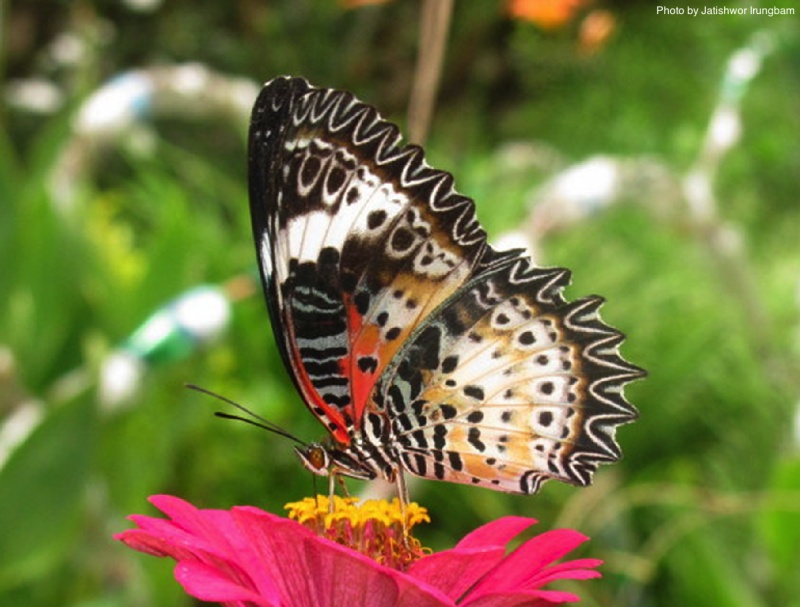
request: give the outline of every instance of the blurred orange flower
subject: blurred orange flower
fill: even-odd
[[[586,55],[590,55],[601,49],[608,41],[613,34],[616,28],[616,19],[610,11],[599,9],[592,11],[585,17],[580,26],[579,41],[581,51]]]
[[[569,22],[580,8],[587,4],[591,0],[509,0],[507,4],[507,11],[512,17],[532,22],[544,29],[557,29]]]

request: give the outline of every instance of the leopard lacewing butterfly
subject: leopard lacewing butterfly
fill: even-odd
[[[490,247],[471,200],[455,192],[452,174],[428,166],[421,147],[402,144],[398,128],[348,92],[312,86],[302,78],[280,77],[266,83],[254,106],[249,134],[249,191],[253,233],[268,310],[282,358],[305,404],[328,430],[328,441],[296,449],[307,468],[317,473],[369,479],[379,477],[402,484],[403,473],[531,495],[548,479],[587,486],[599,464],[617,461],[621,455],[615,436],[616,427],[634,420],[638,414],[622,393],[625,385],[645,373],[622,358],[618,350],[624,336],[599,319],[600,296],[567,301],[561,292],[571,279],[567,269],[537,267],[522,251],[498,251]]]

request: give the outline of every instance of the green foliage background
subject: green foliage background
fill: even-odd
[[[651,376],[627,389],[642,418],[619,432],[626,460],[601,471],[590,489],[549,485],[536,497],[507,496],[479,489],[429,482],[415,483],[412,496],[430,509],[434,524],[421,532],[427,545],[439,550],[482,522],[507,514],[534,516],[542,530],[566,524],[593,537],[582,553],[606,560],[603,579],[574,586],[587,606],[800,606],[800,461],[798,454],[800,227],[800,17],[664,17],[652,2],[608,2],[617,30],[604,47],[590,56],[578,50],[578,19],[556,32],[505,17],[502,2],[457,2],[428,152],[431,163],[455,173],[460,190],[476,199],[480,218],[493,236],[522,225],[530,193],[559,168],[597,154],[658,161],[679,180],[696,160],[730,55],[762,29],[775,46],[742,100],[743,138],[724,159],[713,181],[722,217],[698,226],[679,199],[666,213],[656,211],[663,193],[645,186],[631,200],[549,237],[542,245],[542,262],[573,269],[572,297],[597,292],[609,299],[603,317],[629,335],[623,352]],[[173,580],[170,564],[131,552],[110,539],[128,526],[126,514],[151,511],[146,496],[169,492],[208,508],[250,503],[278,513],[284,503],[310,494],[313,485],[285,440],[210,416],[218,405],[182,386],[195,382],[235,399],[308,441],[321,438],[321,429],[304,408],[282,368],[260,296],[236,303],[230,328],[222,339],[186,358],[148,370],[130,407],[110,413],[97,405],[96,376],[106,356],[158,307],[196,284],[221,282],[252,269],[254,260],[246,207],[245,124],[228,117],[157,116],[98,155],[90,169],[70,176],[74,206],[61,209],[49,186],[61,155],[75,137],[71,120],[83,101],[107,79],[128,69],[197,61],[220,73],[262,82],[282,73],[303,75],[317,84],[349,89],[403,125],[417,47],[418,3],[405,1],[349,10],[331,0],[156,3],[149,12],[102,0],[17,2],[2,3],[0,150],[0,413],[7,421],[21,410],[39,411],[41,420],[0,466],[0,604],[96,607],[191,604]],[[14,83],[42,78],[60,89],[63,104],[42,114],[10,101]],[[508,142],[534,143],[554,161],[518,170],[500,152]],[[741,253],[721,259],[712,235],[723,233],[741,244]],[[82,51],[67,61],[62,48],[72,40]]]

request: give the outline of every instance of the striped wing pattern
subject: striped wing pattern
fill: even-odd
[[[531,494],[549,477],[585,486],[599,463],[617,460],[621,456],[613,434],[617,426],[634,420],[637,411],[623,397],[623,386],[644,372],[623,360],[617,349],[624,336],[599,320],[601,298],[592,297],[566,303],[560,292],[570,279],[567,270],[537,268],[519,252],[496,253],[487,243],[471,200],[454,191],[452,175],[429,167],[419,146],[402,145],[397,127],[383,120],[377,111],[346,92],[312,87],[304,79],[281,77],[266,84],[255,104],[250,131],[250,206],[255,243],[273,329],[287,368],[306,404],[329,430],[336,461],[359,462],[359,477],[366,468],[386,477],[402,469],[420,476]]]

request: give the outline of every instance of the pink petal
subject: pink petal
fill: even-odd
[[[603,561],[598,559],[578,559],[554,565],[542,569],[538,575],[531,579],[531,583],[538,587],[544,586],[548,583],[557,579],[589,579],[602,577],[601,573],[593,569],[602,565]]]
[[[561,529],[546,532],[527,541],[505,559],[476,585],[469,594],[471,601],[485,595],[509,592],[522,592],[534,590],[546,583],[556,579],[570,577],[566,572],[572,569],[566,562],[559,571],[560,575],[549,575],[545,567],[551,563],[561,558],[589,538],[573,530]]]
[[[182,529],[174,521],[137,515],[131,515],[130,519],[137,523],[140,529],[131,529],[114,536],[114,538],[137,550],[160,557],[170,556],[177,561],[193,557],[203,560],[215,559],[220,560],[225,560],[225,556],[221,554],[217,546]]]
[[[407,573],[413,577],[428,585],[437,589],[454,601],[461,597],[464,593],[484,575],[499,563],[505,557],[505,548],[487,548],[469,551],[457,549],[440,552],[429,555],[412,564]]]
[[[173,521],[137,515],[133,515],[128,518],[138,525],[138,529],[126,531],[114,537],[130,546],[130,547],[154,554],[143,547],[134,546],[132,542],[138,540],[145,544],[151,544],[153,548],[160,549],[162,553],[155,555],[160,556],[171,556],[177,560],[182,558],[186,555],[201,551],[210,551],[214,549],[213,545],[179,528]],[[151,538],[149,542],[146,538]]]
[[[182,500],[169,496],[152,496],[151,501],[173,520],[167,520],[135,515],[130,518],[141,528],[119,534],[118,538],[133,548],[159,556],[171,556],[180,564],[201,563],[217,571],[218,577],[227,579],[237,587],[257,592],[257,596],[279,603],[280,597],[273,582],[256,574],[258,582],[253,581],[250,571],[260,572],[259,568],[254,566],[248,539],[237,525],[230,512],[218,510],[201,510]],[[194,592],[200,591],[195,584]],[[273,517],[282,521],[287,520]]]
[[[149,501],[170,518],[175,528],[174,535],[179,538],[181,531],[193,540],[192,547],[208,551],[223,556],[228,556],[235,553],[234,548],[229,541],[231,537],[236,535],[235,526],[229,511],[206,509],[201,510],[189,503],[176,497],[165,495],[156,495],[150,497]],[[151,519],[149,524],[155,524],[159,519]]]
[[[504,549],[507,543],[523,531],[537,523],[536,519],[514,516],[507,516],[486,524],[468,534],[458,542],[453,550],[502,546]]]
[[[182,549],[170,541],[158,536],[154,536],[147,532],[137,529],[132,529],[115,535],[114,539],[121,541],[131,548],[144,553],[159,557],[165,557],[170,556],[177,560],[191,556],[192,551]]]
[[[138,526],[140,531],[174,547],[166,553],[178,560],[188,552],[204,552],[224,558],[234,551],[228,540],[231,529],[230,513],[224,511],[200,510],[182,500],[169,496],[152,496],[151,501],[171,518],[169,519],[158,518],[140,515],[133,515],[128,518]]]
[[[453,549],[436,553],[419,560],[409,568],[408,574],[437,589],[455,601],[505,557],[506,544],[520,533],[537,522],[533,518],[507,516],[484,525],[465,536]]]
[[[569,602],[577,602],[581,599],[572,593],[557,591],[535,590],[536,591],[506,593],[486,594],[474,600],[468,600],[460,604],[460,607],[546,607],[550,605],[556,605]]]
[[[234,603],[261,605],[265,607],[278,607],[281,603],[269,601],[259,594],[234,582],[229,578],[221,574],[218,568],[196,561],[179,563],[175,568],[175,577],[189,595],[204,601],[222,602],[227,604]]]
[[[273,586],[280,596],[294,600],[308,591],[308,579],[311,575],[306,571],[302,546],[305,539],[312,535],[310,531],[294,521],[265,516],[267,513],[241,508],[233,508],[231,513],[240,529],[245,533],[248,544],[247,548],[249,556],[245,565],[259,588]]]
[[[325,545],[310,539],[306,544],[308,570],[314,572],[313,583],[309,596],[308,607],[322,606],[327,607],[390,607],[394,606],[445,607],[453,606],[451,602],[420,584],[413,579],[394,570],[386,568],[367,558],[347,550],[341,550],[335,545]]]
[[[307,606],[321,605],[358,607],[362,605],[396,605],[399,594],[399,585],[393,577],[378,570],[370,564],[357,559],[349,559],[342,555],[337,559],[333,552],[309,540],[306,544],[306,563],[309,570],[314,572],[307,598]]]

